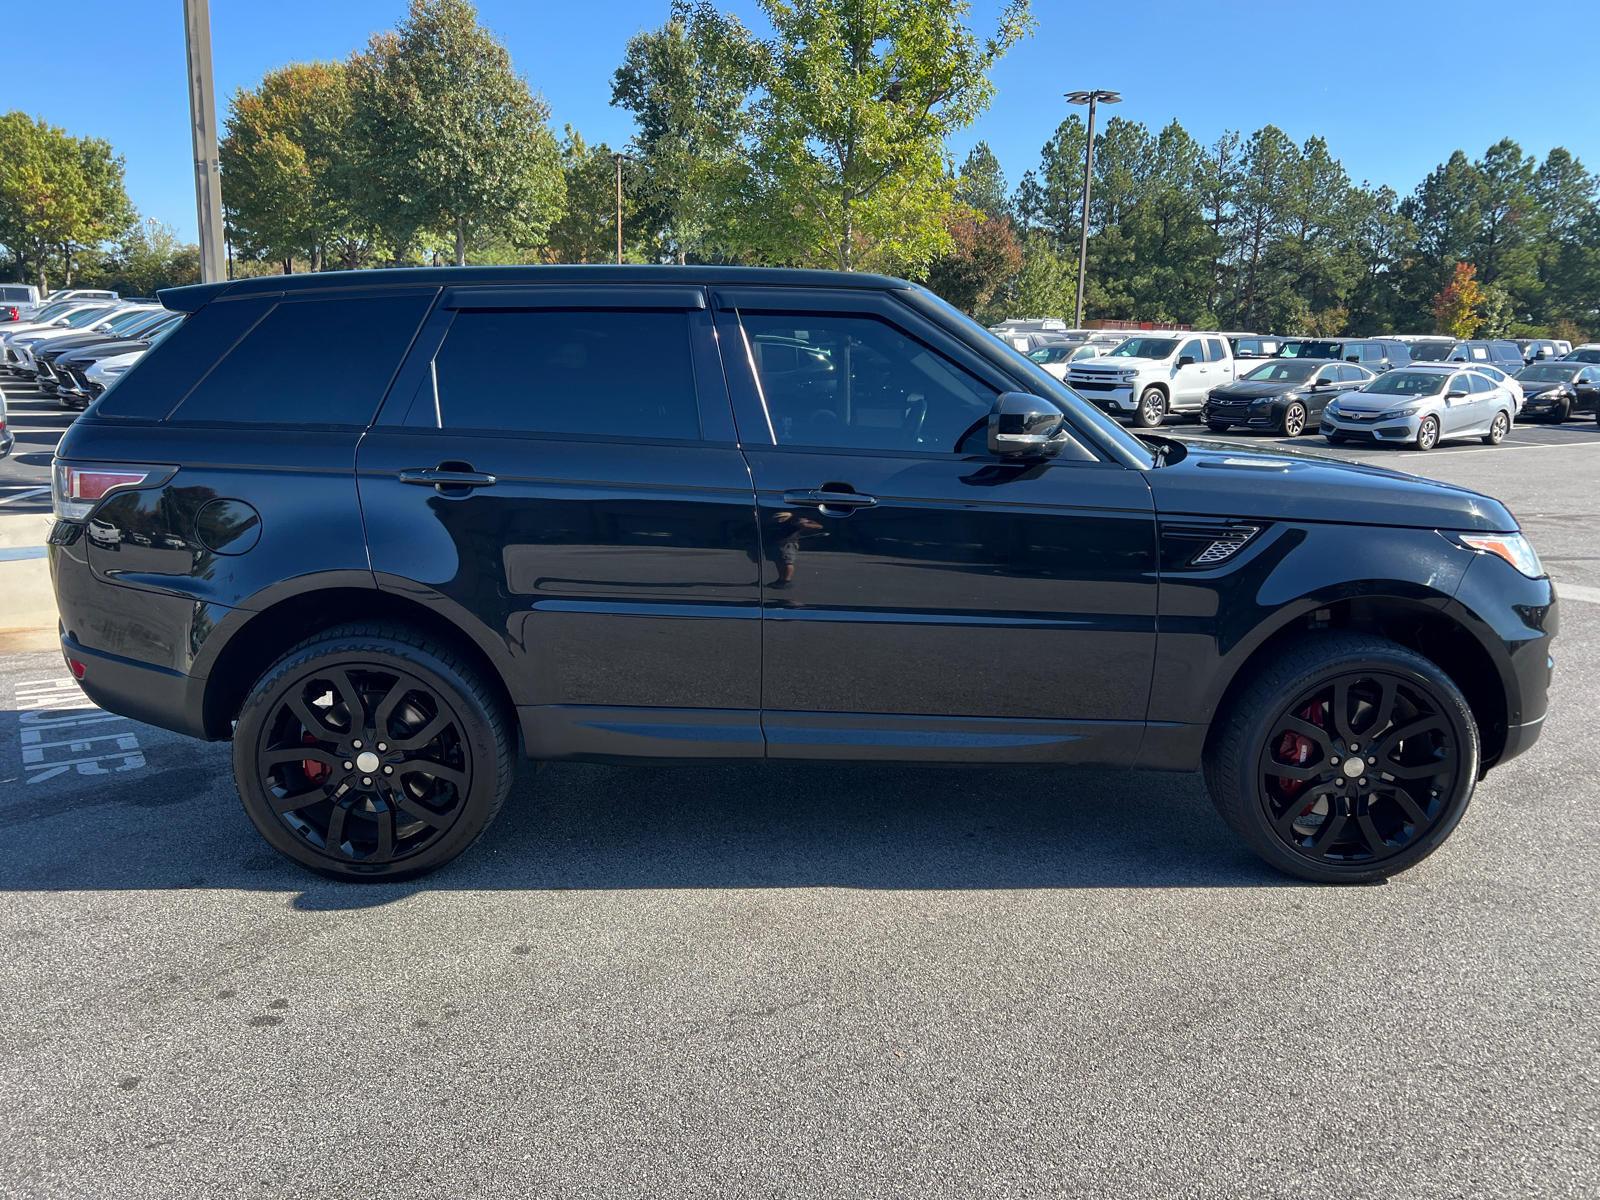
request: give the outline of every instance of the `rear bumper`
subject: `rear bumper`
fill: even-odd
[[[196,738],[206,738],[200,716],[200,705],[192,703],[197,685],[203,686],[203,681],[176,671],[85,647],[63,633],[60,640],[64,658],[75,675],[74,661],[83,665],[83,672],[79,680],[84,691],[96,705],[110,712]]]

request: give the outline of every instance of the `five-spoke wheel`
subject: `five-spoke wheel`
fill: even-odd
[[[1437,848],[1455,827],[1471,798],[1478,766],[1478,738],[1471,712],[1458,687],[1435,663],[1397,644],[1366,634],[1329,633],[1307,638],[1255,673],[1252,682],[1233,697],[1214,726],[1205,761],[1207,786],[1223,817],[1256,853],[1282,870],[1313,880],[1360,882],[1404,871]]]
[[[296,649],[267,672],[247,700],[235,733],[235,773],[246,810],[268,840],[304,866],[336,877],[401,878],[431,870],[463,851],[488,824],[509,786],[514,741],[497,706],[470,669],[406,631],[382,626],[338,629]]]

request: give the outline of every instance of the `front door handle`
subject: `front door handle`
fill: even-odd
[[[466,470],[451,470],[440,468],[427,469],[406,469],[399,472],[398,478],[401,483],[422,486],[433,486],[439,488],[473,488],[494,486],[497,482],[497,476]]]
[[[852,492],[842,492],[819,489],[787,492],[782,495],[785,503],[799,506],[816,507],[826,516],[846,516],[858,508],[870,508],[878,503],[876,498]]]

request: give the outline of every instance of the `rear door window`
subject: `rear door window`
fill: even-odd
[[[344,298],[280,302],[260,318],[172,414],[175,420],[212,423],[261,423],[303,425],[365,425],[370,423],[432,299],[432,292],[413,296]]]
[[[1229,357],[1221,339],[1206,339],[1209,361],[1222,361]]]
[[[1482,373],[1474,372],[1470,376],[1471,390],[1475,393],[1487,393],[1495,390],[1495,383]]]
[[[1367,380],[1371,377],[1370,373],[1355,365],[1347,364],[1339,367],[1339,378],[1341,382],[1358,382]]]
[[[697,440],[701,433],[688,315],[678,311],[467,311],[458,312],[434,360],[439,426],[446,429]]]

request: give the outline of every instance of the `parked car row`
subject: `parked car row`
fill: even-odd
[[[55,395],[61,408],[83,409],[160,337],[181,322],[183,316],[151,302],[93,300],[80,305],[64,301],[59,310],[42,310],[38,321],[17,324],[0,334],[0,369],[10,375],[32,380],[48,395]]]

